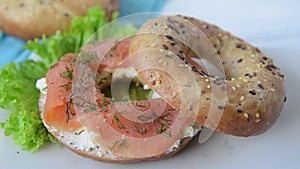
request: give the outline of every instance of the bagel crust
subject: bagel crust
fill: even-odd
[[[139,73],[140,78],[152,89],[158,93],[165,101],[178,110],[185,99],[191,105],[183,105],[192,108],[198,106],[196,122],[209,128],[223,133],[238,136],[248,136],[261,134],[273,125],[280,114],[286,98],[284,83],[284,77],[279,70],[274,64],[272,59],[263,54],[259,49],[251,45],[239,38],[211,24],[194,18],[182,16],[161,16],[145,23],[139,30],[136,36],[133,38],[130,49],[131,60],[133,65]],[[190,63],[189,58],[195,58],[200,57],[205,59],[220,70],[224,70],[225,77],[221,78],[207,74]],[[187,71],[195,77],[196,85],[199,88],[192,93],[183,93],[182,99],[180,93],[181,89],[195,86],[190,85],[193,80],[185,72]],[[168,73],[175,72],[186,85],[180,86]],[[208,53],[220,57],[218,58],[204,56],[198,56],[199,51]],[[203,46],[203,33],[208,42],[211,43],[211,47]],[[200,97],[196,100],[191,98],[195,93]],[[152,66],[164,70],[151,69]],[[214,50],[209,51],[210,47]]]
[[[8,34],[27,40],[41,37],[44,33],[47,36],[54,34],[58,30],[65,30],[68,28],[72,18],[75,16],[84,16],[87,12],[88,8],[99,5],[106,11],[107,16],[111,17],[113,11],[118,10],[118,0],[77,0],[74,4],[74,1],[70,0],[26,0],[16,0],[12,1],[4,0],[0,0],[0,29],[7,34]]]

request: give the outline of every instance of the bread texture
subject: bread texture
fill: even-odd
[[[78,0],[76,1],[68,0],[16,0],[12,1],[4,0],[0,0],[0,29],[5,33],[25,40],[37,38],[41,37],[43,34],[47,36],[54,34],[58,30],[65,30],[69,27],[71,20],[74,16],[82,16],[86,15],[88,9],[94,6],[99,5],[105,10],[108,17],[112,17],[111,16],[113,12],[118,10],[118,0]]]

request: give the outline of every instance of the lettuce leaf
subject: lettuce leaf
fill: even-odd
[[[4,134],[7,136],[13,136],[15,144],[22,146],[23,150],[32,152],[36,152],[41,146],[48,142],[51,136],[44,127],[38,111],[38,103],[39,91],[35,89],[36,80],[44,76],[46,72],[46,65],[41,62],[35,62],[31,60],[27,60],[21,63],[11,63],[4,66],[0,72],[0,107],[6,109],[12,109],[13,111],[5,122],[0,123],[0,127],[4,129]]]
[[[124,27],[120,26],[117,22],[113,22],[109,24],[109,20],[106,18],[105,13],[100,6],[92,8],[88,11],[88,15],[84,17],[74,17],[71,22],[69,30],[64,32],[58,31],[57,30],[56,34],[48,38],[43,35],[42,40],[36,39],[33,41],[29,41],[25,48],[39,55],[48,66],[55,62],[59,60],[60,57],[67,53],[79,53],[82,46],[90,40],[99,40],[107,38],[114,38],[135,35],[136,29],[133,25],[129,24],[125,25]],[[112,19],[114,20],[118,17],[119,13],[113,12]],[[104,27],[106,32],[100,33],[97,31]],[[105,34],[105,36],[102,35]]]
[[[90,38],[96,32],[109,22],[100,6],[89,9],[87,16],[73,18],[71,25],[69,30],[63,32],[57,31],[55,35],[48,37],[42,37],[42,39],[37,39],[28,42],[25,48],[37,54],[41,57],[40,61],[27,60],[20,63],[11,63],[4,66],[0,72],[0,108],[7,109],[12,109],[13,111],[5,122],[0,123],[0,128],[4,128],[4,134],[13,137],[15,144],[20,145],[22,149],[31,152],[36,152],[46,143],[54,140],[43,125],[39,115],[38,106],[39,91],[35,87],[36,80],[45,76],[52,64],[60,59],[60,57],[67,53],[78,53],[80,49]],[[112,33],[113,37],[133,36],[136,30],[136,28],[132,25],[127,25],[123,27],[114,22]],[[107,37],[96,33],[93,40],[102,39]],[[117,19],[118,13],[113,13],[113,19]]]

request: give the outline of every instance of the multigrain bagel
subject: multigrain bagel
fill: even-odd
[[[84,16],[87,12],[88,8],[99,5],[105,10],[108,17],[111,17],[113,11],[118,10],[118,0],[77,0],[74,4],[74,1],[70,0],[26,0],[16,0],[12,1],[4,0],[0,0],[0,29],[4,32],[11,35],[24,39],[28,39],[39,38],[44,34],[47,36],[53,34],[58,30],[65,30],[68,28],[72,18],[75,16]]]
[[[286,98],[284,84],[284,77],[279,70],[274,64],[272,60],[265,55],[257,48],[221,29],[216,26],[194,18],[182,16],[163,16],[150,20],[141,27],[132,41],[130,49],[131,60],[133,65],[139,73],[140,78],[152,89],[160,95],[172,106],[176,109],[180,109],[180,107],[199,107],[196,122],[209,128],[227,134],[238,136],[246,136],[257,135],[265,131],[272,126],[280,114]],[[183,88],[194,87],[192,86],[177,86],[177,82],[173,80],[169,73],[170,71],[180,73],[187,71],[195,77],[198,90],[193,93],[185,93],[182,98],[179,91]],[[226,78],[220,78],[216,76],[211,76],[199,70],[189,62],[194,57],[202,57],[217,67],[220,71],[224,70]],[[188,99],[196,94],[200,97],[197,101],[198,106],[193,102],[188,103],[191,105],[181,105],[184,99]],[[204,44],[203,35],[210,41],[212,50]],[[181,76],[180,80],[184,82],[188,82],[192,81],[189,76]],[[219,54],[219,58],[207,56],[215,56]],[[161,69],[167,71],[161,71],[152,67]]]

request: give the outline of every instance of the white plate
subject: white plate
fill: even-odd
[[[49,145],[36,154],[31,154],[23,151],[18,147],[13,144],[12,138],[3,136],[3,132],[0,130],[0,168],[12,168],[17,169],[21,168],[38,169],[64,169],[68,168],[77,169],[109,168],[116,169],[124,169],[129,168],[136,169],[140,168],[147,169],[153,168],[154,169],[179,168],[202,169],[251,169],[255,168],[264,169],[298,169],[300,165],[300,127],[299,96],[300,76],[299,72],[300,54],[300,50],[299,46],[300,42],[300,29],[298,9],[300,5],[298,1],[281,2],[267,1],[262,2],[257,0],[245,2],[246,1],[223,1],[217,2],[213,1],[191,0],[189,2],[180,0],[173,0],[168,2],[164,12],[187,14],[213,22],[238,35],[259,47],[266,54],[272,57],[286,76],[286,85],[288,100],[284,107],[282,114],[274,126],[265,133],[259,136],[247,138],[239,138],[216,133],[206,143],[199,145],[196,139],[180,153],[174,157],[159,161],[134,164],[109,164],[86,159],[75,154],[64,148],[59,148],[54,145]],[[3,115],[1,110],[0,114]]]

